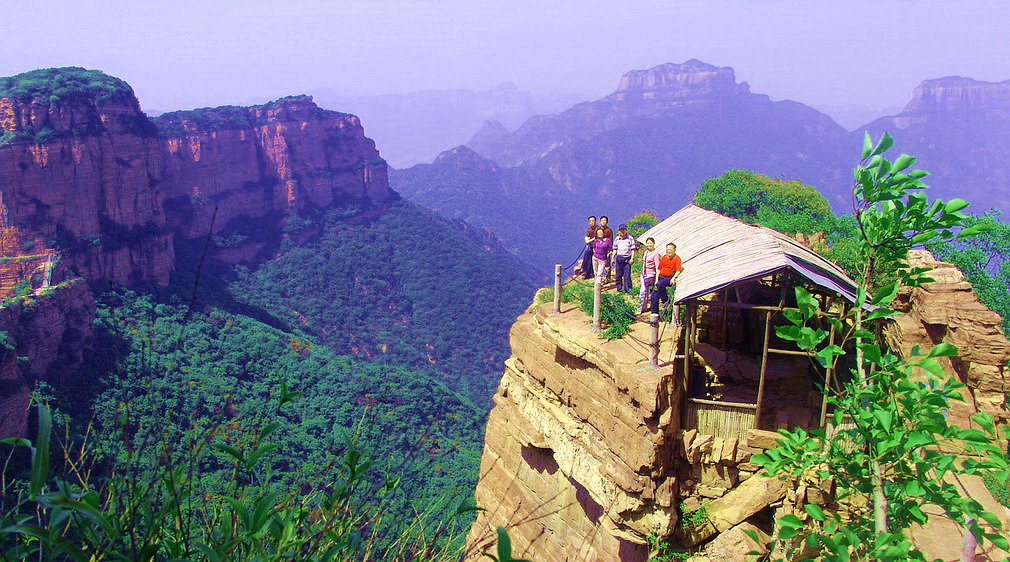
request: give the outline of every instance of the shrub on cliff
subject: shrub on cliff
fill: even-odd
[[[814,187],[794,181],[771,178],[746,170],[729,170],[721,176],[706,180],[693,198],[696,205],[748,222],[758,223],[790,233],[801,232],[808,234],[823,231],[823,221],[832,217],[829,203]]]

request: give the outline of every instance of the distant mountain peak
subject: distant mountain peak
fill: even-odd
[[[493,162],[487,159],[465,145],[461,145],[443,152],[436,157],[433,164],[446,164],[450,163],[458,168],[462,168],[485,171],[497,171],[501,169]]]
[[[648,99],[679,99],[683,100],[706,99],[739,95],[749,93],[749,85],[745,82],[737,84],[734,70],[730,67],[717,67],[691,58],[682,64],[672,63],[665,63],[646,70],[634,70],[623,75],[616,91],[612,96],[620,100],[637,98]]]
[[[919,114],[958,111],[990,111],[994,110],[1002,112],[1010,111],[1010,80],[999,82],[988,82],[960,76],[948,76],[923,81],[913,91],[912,98],[903,110],[902,114]]]

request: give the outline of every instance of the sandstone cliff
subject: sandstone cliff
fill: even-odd
[[[533,307],[516,321],[511,332],[512,349],[488,421],[476,499],[482,508],[468,538],[468,555],[474,560],[495,541],[494,528],[507,527],[517,555],[533,560],[648,560],[648,536],[659,537],[703,560],[742,560],[749,551],[766,552],[774,532],[774,519],[792,512],[805,518],[804,503],[830,506],[833,489],[830,482],[777,480],[764,477],[750,457],[776,444],[777,433],[759,429],[711,436],[683,426],[680,408],[684,383],[671,345],[679,335],[672,326],[664,336],[659,369],[650,369],[645,362],[645,325],[635,324],[629,338],[606,342],[589,333],[590,319],[571,305],[563,305],[561,315],[551,316],[550,303]],[[965,428],[971,425],[968,417],[978,411],[990,412],[1001,424],[1010,419],[1010,410],[1005,403],[1010,342],[999,332],[1000,317],[980,304],[959,271],[921,251],[910,254],[912,264],[932,268],[935,282],[901,292],[896,305],[904,312],[885,332],[890,346],[902,352],[946,341],[959,347],[960,359],[943,363],[946,372],[965,383],[965,404],[951,404],[951,420]],[[927,526],[913,530],[913,537],[928,558],[957,559],[964,529],[936,513]],[[1005,519],[1008,511],[997,503],[978,477],[960,478],[960,489]],[[707,370],[711,353],[698,359]]]
[[[81,279],[40,290],[6,303],[0,310],[0,421],[0,437],[25,436],[30,393],[39,381],[47,382],[64,393],[71,393],[80,382],[73,379],[74,372],[80,364],[93,336],[94,303],[90,289]]]
[[[397,198],[388,186],[387,167],[356,116],[321,109],[307,96],[293,96],[260,106],[209,108],[165,114],[154,119],[161,135],[166,179],[165,196],[171,224],[184,238],[206,235],[215,206],[218,210],[213,232],[221,232],[240,217],[247,220],[277,219],[309,209],[349,203],[377,204]]]
[[[60,75],[49,70],[10,77],[14,86],[0,89],[0,200],[7,225],[19,227],[28,238],[36,238],[60,250],[70,272],[91,279],[107,279],[121,283],[142,282],[166,283],[173,259],[173,250],[167,229],[160,190],[162,180],[160,146],[153,127],[142,111],[128,84],[92,70],[60,69]],[[56,77],[95,79],[94,83],[70,88]],[[36,89],[22,88],[22,84],[37,85]]]

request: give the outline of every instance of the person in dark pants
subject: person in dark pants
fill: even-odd
[[[596,216],[588,216],[588,226],[585,232],[584,241],[586,245],[582,254],[580,270],[584,279],[591,279],[594,277],[593,264],[593,252],[591,247],[591,243],[596,237]]]
[[[613,230],[608,226],[609,218],[605,215],[601,215],[599,219],[599,227],[604,228],[604,237],[608,239],[613,243],[614,235]],[[612,255],[607,258],[605,266],[605,273],[604,280],[610,283],[612,270],[611,271]]]
[[[683,270],[681,258],[676,253],[676,245],[670,242],[666,247],[666,254],[660,258],[658,274],[657,286],[651,297],[651,312],[659,314],[659,302],[667,303],[670,299],[667,290],[671,285],[675,286],[677,281]],[[677,315],[674,313],[674,324],[677,324]]]
[[[634,253],[636,249],[636,241],[627,231],[626,224],[621,224],[618,228],[618,233],[613,242],[613,246],[615,254],[616,284],[616,288],[617,292],[631,292],[632,288],[631,275],[631,267],[634,262]]]

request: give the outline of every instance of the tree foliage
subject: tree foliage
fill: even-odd
[[[694,196],[694,204],[748,222],[759,223],[787,232],[802,232],[808,234],[824,230],[822,222],[832,216],[829,203],[815,188],[797,181],[771,178],[746,170],[734,169],[720,176],[706,180]]]
[[[962,400],[962,384],[945,374],[937,358],[957,356],[955,347],[943,342],[927,350],[913,349],[909,357],[898,356],[884,346],[877,326],[900,313],[888,308],[900,284],[915,286],[929,280],[924,269],[903,267],[903,259],[912,245],[970,237],[986,229],[984,225],[965,227],[964,200],[929,202],[923,192],[925,171],[910,169],[916,159],[904,154],[891,162],[882,156],[894,143],[887,133],[874,145],[867,134],[860,165],[855,169],[854,195],[858,248],[864,269],[856,303],[840,318],[820,315],[819,302],[801,287],[795,290],[799,310],[783,313],[790,324],[775,329],[779,337],[795,342],[801,349],[815,353],[820,364],[837,368],[847,344],[855,347],[855,362],[828,391],[837,433],[830,436],[825,429],[781,431],[780,445],[752,459],[773,475],[791,474],[833,484],[836,491],[831,511],[809,503],[801,511],[780,517],[778,539],[790,557],[799,547],[826,560],[875,559],[924,559],[908,537],[909,527],[929,521],[928,505],[939,506],[950,519],[970,531],[979,542],[990,541],[1004,549],[1009,547],[998,518],[951,483],[948,474],[994,473],[1003,482],[1010,475],[1006,455],[1000,448],[992,417],[981,412],[971,418],[978,428],[961,428],[951,423],[946,414],[949,402]],[[898,270],[898,281],[879,288],[871,298],[868,292],[876,270]],[[940,444],[956,444],[967,457],[947,452]],[[829,327],[841,336],[841,343],[828,345]]]

